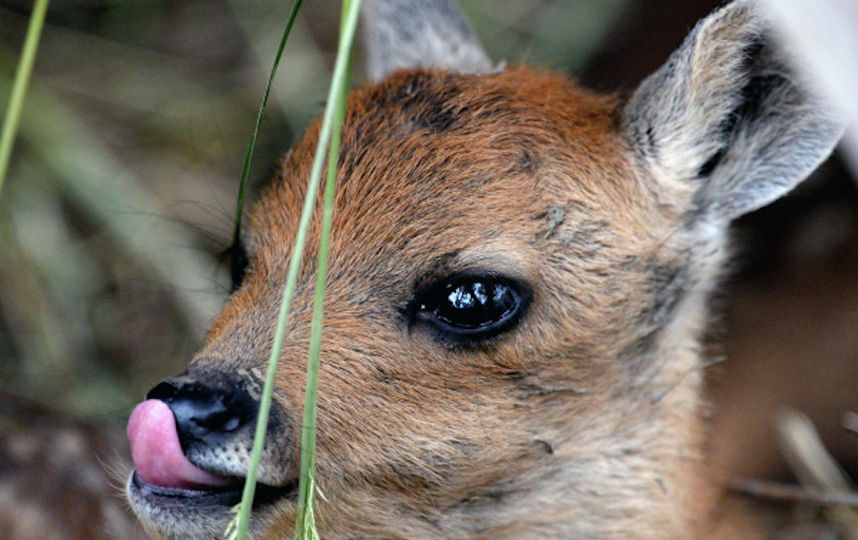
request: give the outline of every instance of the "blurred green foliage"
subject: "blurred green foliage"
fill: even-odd
[[[0,210],[0,390],[30,396],[50,406],[84,417],[123,417],[159,379],[179,371],[192,355],[228,293],[228,273],[216,256],[229,245],[240,168],[270,64],[291,4],[287,2],[231,2],[204,0],[152,2],[52,1]],[[494,58],[564,69],[579,67],[601,44],[608,31],[625,12],[629,0],[567,2],[559,0],[529,2],[465,1],[463,5]],[[320,1],[306,4],[291,35],[260,133],[250,178],[255,185],[270,175],[281,154],[321,110],[333,58],[339,3]],[[5,1],[0,2],[0,103],[5,103],[27,22],[29,2]]]

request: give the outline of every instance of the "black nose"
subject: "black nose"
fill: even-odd
[[[183,449],[196,442],[208,444],[221,442],[226,438],[234,435],[236,431],[255,420],[258,409],[258,403],[239,383],[222,378],[218,378],[204,383],[184,377],[178,377],[174,379],[168,379],[155,386],[147,395],[147,399],[157,399],[165,402],[171,409],[175,417],[178,434]]]

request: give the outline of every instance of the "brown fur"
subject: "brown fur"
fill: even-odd
[[[700,430],[695,396],[700,385],[692,342],[672,344],[679,357],[668,366],[641,361],[641,354],[658,350],[659,334],[650,317],[681,256],[665,245],[678,226],[678,209],[656,200],[633,170],[617,128],[617,101],[582,90],[564,78],[521,68],[486,77],[430,72],[401,73],[380,85],[360,89],[349,100],[335,213],[320,380],[317,482],[330,501],[319,505],[320,526],[325,536],[410,537],[483,534],[516,536],[525,525],[552,531],[557,513],[572,511],[601,529],[609,521],[616,537],[632,529],[686,536],[708,503],[700,495]],[[213,326],[206,346],[192,365],[258,369],[267,354],[291,243],[317,131],[314,127],[284,165],[284,173],[262,196],[251,214],[251,268],[245,282]],[[428,275],[483,267],[501,269],[535,284],[534,309],[517,334],[475,350],[447,349],[416,328],[410,331],[399,313],[418,281]],[[277,398],[296,423],[303,398],[304,353],[310,314],[314,253],[307,252],[278,379]],[[570,482],[552,488],[557,500],[529,503],[532,487],[569,474]],[[278,511],[277,536],[284,536],[294,522],[294,508],[289,503]],[[590,471],[614,468],[615,484],[600,485]],[[488,501],[503,507],[508,519],[480,509]],[[456,118],[442,130],[434,129],[433,118]],[[311,246],[319,228],[312,226]]]

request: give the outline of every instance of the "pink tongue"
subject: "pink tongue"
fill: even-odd
[[[179,440],[174,416],[167,404],[159,400],[151,399],[143,402],[135,407],[128,422],[127,433],[130,444],[133,461],[138,475],[145,483],[165,488],[195,490],[229,486],[237,484],[239,480],[210,473],[199,468],[190,462],[183,454]]]

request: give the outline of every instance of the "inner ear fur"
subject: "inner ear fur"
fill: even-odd
[[[657,181],[690,183],[694,194],[689,214],[709,221],[726,222],[769,203],[786,193],[813,171],[831,152],[844,129],[843,116],[815,95],[808,84],[790,68],[783,52],[773,40],[767,21],[752,0],[738,0],[718,10],[699,23],[665,65],[645,80],[633,94],[623,112],[622,125],[636,152]]]

